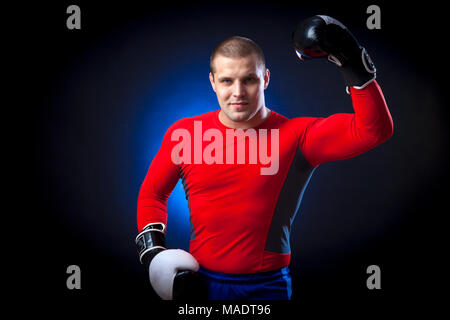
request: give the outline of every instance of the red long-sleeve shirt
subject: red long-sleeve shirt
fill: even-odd
[[[393,122],[378,82],[374,81],[363,89],[350,89],[355,113],[339,113],[326,118],[302,117],[289,119],[273,111],[265,121],[253,129],[257,136],[246,139],[246,152],[244,164],[238,162],[237,144],[231,146],[234,151],[234,161],[231,165],[225,156],[230,150],[230,141],[225,138],[231,129],[224,126],[218,119],[218,110],[194,117],[181,119],[172,125],[165,134],[161,147],[152,162],[139,192],[137,213],[138,231],[142,230],[146,224],[157,222],[167,223],[167,199],[181,177],[190,210],[191,231],[190,252],[204,268],[218,272],[239,274],[271,271],[288,265],[290,260],[289,232],[291,224],[298,210],[303,193],[315,168],[324,162],[350,158],[368,151],[388,139],[393,134]],[[258,143],[258,153],[264,141],[273,157],[273,143],[278,143],[278,161],[277,165],[265,163],[260,153],[256,163],[250,160],[250,143],[252,139]],[[199,158],[207,153],[223,159],[222,163],[211,163]],[[203,144],[199,144],[198,135],[209,131],[215,138],[208,140],[203,137]],[[222,145],[211,154],[211,142],[223,138]],[[271,174],[262,174],[262,169],[272,166]],[[189,133],[191,141],[179,138],[183,134]],[[178,152],[181,145],[192,148]],[[185,156],[189,161],[180,162],[180,155]]]

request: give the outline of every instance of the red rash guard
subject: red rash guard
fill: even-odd
[[[275,174],[261,174],[261,168],[268,168],[271,164],[262,164],[259,156],[256,164],[249,161],[249,138],[245,138],[246,152],[244,165],[237,161],[237,142],[234,146],[234,164],[225,161],[227,140],[226,135],[227,128],[218,120],[218,110],[194,117],[182,119],[173,124],[165,134],[161,147],[152,162],[139,192],[137,212],[138,231],[142,230],[147,224],[157,222],[167,223],[167,200],[178,181],[182,179],[190,212],[191,229],[190,252],[204,268],[217,272],[236,274],[266,272],[287,266],[290,261],[289,233],[291,224],[298,210],[303,193],[315,168],[325,162],[350,158],[366,152],[388,139],[393,134],[393,122],[378,82],[374,81],[363,89],[350,89],[355,114],[335,114],[327,118],[302,117],[289,119],[273,111],[265,121],[255,129],[260,148],[262,141],[266,141],[268,151],[275,140],[271,133],[278,129],[279,142],[278,169]],[[223,155],[223,163],[206,164],[204,159],[199,164],[198,157],[213,140],[204,138],[200,147],[194,147],[195,134],[199,134],[198,123],[202,126],[200,136],[209,129],[223,137],[222,150],[215,150],[214,155]],[[190,160],[178,164],[172,158],[174,148],[181,142],[187,147],[192,146]],[[177,128],[190,133],[191,142],[172,135]],[[267,138],[260,140],[262,131],[267,131]],[[189,149],[184,149],[179,155],[189,155]]]

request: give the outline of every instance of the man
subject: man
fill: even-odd
[[[160,149],[151,164],[140,191],[138,201],[138,228],[140,232],[136,239],[141,260],[148,270],[152,286],[162,299],[202,297],[212,299],[291,299],[291,279],[289,274],[290,250],[289,238],[290,226],[298,209],[304,190],[315,168],[325,162],[350,158],[370,150],[389,138],[393,131],[393,123],[380,88],[375,79],[375,68],[367,53],[340,22],[327,16],[315,16],[300,23],[293,35],[295,50],[302,60],[323,57],[338,65],[343,74],[347,92],[351,95],[355,112],[351,114],[336,114],[326,118],[301,117],[288,119],[265,106],[264,91],[268,86],[270,77],[262,51],[253,41],[240,37],[232,37],[220,43],[211,56],[209,78],[221,109],[178,121],[167,130]],[[190,209],[191,231],[190,252],[165,248],[165,231],[167,219],[166,202],[171,192],[181,177]]]

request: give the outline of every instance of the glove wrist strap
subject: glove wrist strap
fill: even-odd
[[[365,48],[361,47],[359,56],[352,59],[343,65],[340,69],[343,76],[345,85],[349,87],[351,86],[360,89],[364,88],[366,86],[376,78],[376,69]]]
[[[141,264],[148,265],[153,257],[158,253],[166,249],[165,232],[165,225],[162,223],[150,223],[137,235],[135,241]]]

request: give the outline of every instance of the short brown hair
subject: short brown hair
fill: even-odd
[[[210,69],[211,73],[214,73],[213,63],[216,56],[220,55],[231,58],[246,57],[252,54],[255,54],[264,68],[265,68],[265,60],[263,52],[259,46],[253,41],[247,38],[238,36],[233,36],[221,42],[213,51],[210,57]]]

